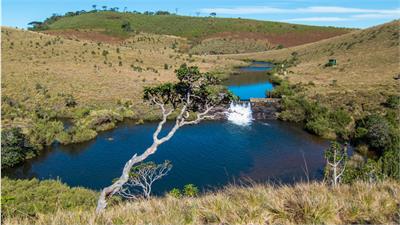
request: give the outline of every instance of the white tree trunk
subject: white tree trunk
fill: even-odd
[[[168,117],[172,112],[172,110],[168,111],[165,108],[163,104],[157,104],[162,108],[163,118],[160,122],[156,130],[153,135],[153,144],[141,155],[137,156],[137,154],[133,155],[131,159],[127,161],[125,165],[121,175],[118,180],[111,185],[103,189],[99,197],[96,210],[96,213],[100,213],[106,208],[107,204],[107,198],[112,196],[122,189],[123,185],[127,182],[129,178],[129,174],[133,166],[134,165],[143,161],[151,155],[157,151],[158,146],[172,138],[172,137],[179,128],[185,125],[190,125],[199,123],[201,120],[214,117],[207,115],[213,107],[208,107],[202,113],[198,113],[196,119],[191,121],[184,121],[189,116],[184,116],[185,112],[187,115],[187,107],[185,104],[182,108],[177,118],[174,126],[167,135],[159,139],[158,137],[163,127],[166,122]]]

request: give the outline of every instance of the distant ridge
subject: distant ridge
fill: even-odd
[[[343,34],[350,32],[353,29],[302,25],[277,22],[252,20],[246,19],[203,17],[194,17],[174,15],[149,15],[108,11],[98,11],[85,13],[73,16],[63,16],[46,23],[46,32],[61,35],[71,35],[71,33],[78,37],[95,40],[99,36],[99,40],[106,40],[102,36],[110,36],[113,41],[122,40],[138,32],[152,33],[157,34],[179,36],[187,39],[191,47],[198,46],[193,53],[212,53],[211,48],[217,52],[214,53],[236,53],[267,50],[269,49],[287,47],[313,42]],[[240,49],[231,50],[225,48],[234,48],[230,45],[239,46],[245,45],[248,49]],[[123,24],[129,24],[129,29],[123,28]],[[98,35],[90,35],[87,33],[97,33]]]

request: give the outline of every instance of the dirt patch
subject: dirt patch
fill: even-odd
[[[44,31],[43,33],[54,35],[61,36],[65,38],[73,40],[77,39],[88,40],[98,42],[103,42],[107,43],[116,44],[122,43],[125,39],[126,38],[112,36],[107,34],[103,33],[104,31],[99,30],[93,31],[95,30],[52,30],[50,31]]]
[[[242,39],[266,40],[275,45],[281,44],[285,47],[290,47],[310,43],[348,33],[345,29],[344,31],[339,30],[335,31],[319,31],[297,32],[290,32],[279,34],[270,34],[250,32],[224,32],[213,35],[207,38],[221,38]]]

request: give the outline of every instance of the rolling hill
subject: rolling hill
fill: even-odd
[[[65,38],[58,36],[3,27],[2,32],[2,44],[3,94],[19,100],[29,101],[35,94],[35,85],[39,83],[48,87],[51,93],[63,92],[73,94],[80,103],[89,104],[114,102],[120,98],[140,99],[142,86],[175,80],[174,70],[184,63],[198,66],[203,70],[221,70],[228,69],[233,60],[220,60],[214,59],[210,62],[208,59],[177,52],[172,46],[180,44],[181,38],[151,34],[142,34],[126,39],[123,43],[113,44]]]
[[[399,81],[395,79],[400,73],[399,29],[400,25],[400,20],[392,21],[392,22],[362,30],[354,31],[350,33],[308,44],[285,49],[254,53],[225,56],[232,59],[250,59],[283,62],[283,67],[288,67],[286,72],[280,76],[286,78],[293,84],[300,83],[307,85],[307,89],[306,93],[313,98],[317,98],[324,103],[338,107],[348,107],[353,106],[362,107],[365,109],[378,109],[387,96],[391,94],[397,94],[399,89]],[[329,59],[336,59],[338,65],[330,67],[325,66]],[[363,109],[359,108],[350,110],[356,112]]]
[[[47,32],[60,34],[68,36],[73,35],[94,40],[107,40],[120,41],[132,35],[137,32],[172,35],[182,37],[186,39],[191,47],[195,47],[192,53],[236,53],[268,50],[280,46],[288,47],[312,42],[350,32],[351,29],[328,27],[310,26],[276,22],[243,19],[204,17],[194,17],[171,15],[148,15],[133,13],[126,13],[107,11],[101,11],[97,12],[90,12],[72,16],[63,16],[46,24]],[[132,31],[124,31],[122,24],[129,24]],[[239,39],[241,48],[234,49],[228,47],[231,45],[236,45]],[[97,32],[98,36],[84,34],[88,29],[92,32]]]

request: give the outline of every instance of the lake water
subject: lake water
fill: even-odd
[[[250,126],[239,126],[226,121],[206,121],[197,125],[184,127],[179,130],[171,140],[160,146],[157,152],[147,160],[161,162],[168,160],[172,161],[173,167],[169,175],[154,184],[154,194],[161,194],[175,187],[180,188],[186,184],[193,183],[202,190],[216,188],[227,184],[249,180],[261,182],[268,181],[290,183],[301,180],[322,178],[324,163],[323,150],[328,146],[328,142],[307,133],[295,125],[278,121],[254,121]],[[40,179],[58,179],[72,186],[81,186],[98,190],[110,184],[113,179],[120,176],[121,171],[126,161],[135,153],[141,154],[152,142],[152,134],[156,127],[156,123],[147,123],[139,126],[126,121],[113,130],[101,133],[93,140],[85,143],[69,145],[55,145],[48,151],[38,158],[34,159],[15,169],[2,172],[8,176],[16,178],[25,178],[36,177]],[[258,82],[266,83],[265,68],[260,71],[246,71],[242,73],[229,80],[229,86],[235,93],[234,87],[254,85]],[[249,90],[240,98],[246,98],[247,94],[252,97],[256,97]],[[258,87],[252,91],[258,94],[262,88]],[[254,70],[267,66],[258,64]]]
[[[161,193],[174,187],[181,187],[185,184],[192,183],[202,188],[212,187],[226,184],[242,178],[249,178],[259,181],[264,181],[270,179],[287,183],[306,179],[307,169],[311,179],[321,179],[324,162],[322,150],[327,147],[327,142],[305,132],[300,128],[287,123],[276,121],[254,121],[251,126],[243,127],[220,121],[207,121],[197,125],[181,128],[171,140],[160,147],[156,154],[152,155],[148,160],[159,162],[169,160],[174,164],[170,174],[155,184],[155,191]],[[111,131],[102,133],[94,140],[86,143],[63,146],[57,145],[38,159],[33,160],[14,170],[11,176],[20,178],[37,177],[41,179],[58,178],[70,185],[99,189],[110,184],[111,180],[119,176],[126,160],[130,158],[134,153],[142,153],[151,143],[156,123],[151,123],[140,125],[126,123]]]
[[[251,98],[262,98],[266,97],[266,92],[273,89],[273,85],[269,82],[268,77],[265,72],[270,70],[273,68],[273,64],[266,62],[256,62],[246,67],[242,67],[238,69],[237,73],[233,74],[225,83],[228,87],[235,95],[239,96],[241,100],[248,100]]]

